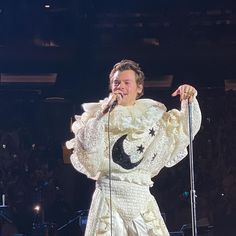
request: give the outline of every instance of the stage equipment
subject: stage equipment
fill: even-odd
[[[192,105],[190,101],[188,99],[188,111],[189,129],[189,154],[190,172],[190,184],[191,188],[190,192],[191,202],[191,211],[192,229],[192,236],[197,236],[197,232],[196,213],[196,193],[195,188],[194,173],[193,154],[193,143],[192,124]]]
[[[55,236],[56,234],[56,224],[52,223],[40,223],[38,224],[33,224],[32,233],[29,235],[34,236]]]
[[[66,223],[57,229],[58,232],[63,230],[73,223],[79,222],[80,229],[83,234],[85,231],[86,226],[87,222],[88,214],[88,210],[80,210],[76,212],[77,214],[66,222]]]
[[[13,220],[11,218],[11,213],[9,208],[5,203],[5,194],[2,194],[2,205],[0,205],[0,218],[1,218],[11,224],[12,222],[13,224]]]
[[[183,231],[177,231],[175,232],[170,232],[170,236],[185,236]]]
[[[197,228],[198,236],[213,236],[213,231],[214,227],[210,225],[197,225]],[[183,231],[184,232],[184,236],[192,236],[192,228],[191,224],[186,224],[182,226],[181,231]]]

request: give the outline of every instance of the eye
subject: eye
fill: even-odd
[[[121,83],[120,82],[116,80],[117,81],[113,81],[113,85],[116,86],[117,86]]]

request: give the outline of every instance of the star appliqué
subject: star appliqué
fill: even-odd
[[[158,153],[154,153],[153,158],[152,156],[152,161],[156,158],[157,154]]]
[[[137,146],[137,152],[142,153],[143,153],[144,149],[143,145],[142,144],[139,146]]]
[[[149,133],[152,137],[155,136],[155,132],[154,128],[150,128],[152,129],[149,129]]]

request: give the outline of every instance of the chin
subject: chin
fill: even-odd
[[[128,103],[126,102],[121,102],[120,105],[123,106],[128,106]]]
[[[133,103],[127,102],[123,102],[119,105],[126,106],[131,106],[135,104]]]

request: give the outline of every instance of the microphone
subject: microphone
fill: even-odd
[[[102,113],[103,115],[107,113],[112,111],[115,107],[116,106],[118,105],[118,102],[124,97],[120,94],[112,94],[112,95],[110,99],[110,100],[106,106],[103,110]]]

